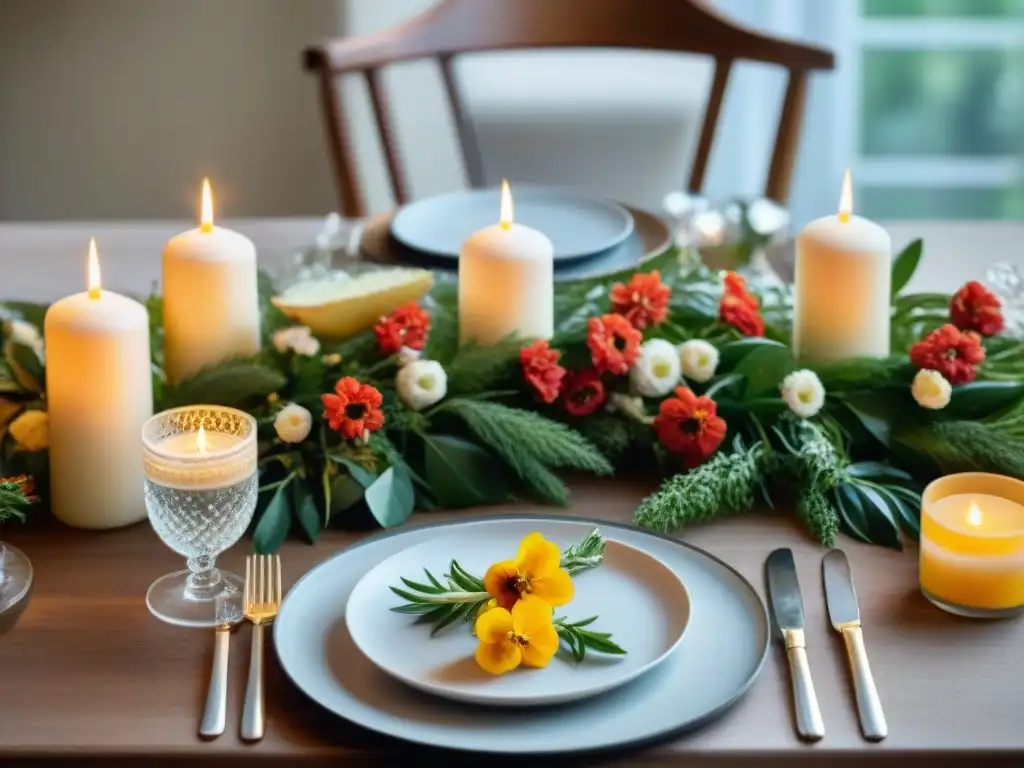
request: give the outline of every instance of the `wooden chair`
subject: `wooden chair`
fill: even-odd
[[[779,202],[787,201],[810,71],[834,69],[834,57],[830,51],[754,32],[726,18],[699,0],[442,0],[436,6],[401,25],[370,35],[331,40],[305,50],[304,67],[317,76],[327,136],[343,214],[354,219],[368,214],[359,188],[348,128],[342,112],[337,80],[344,74],[359,73],[365,78],[394,196],[399,205],[409,202],[408,188],[382,87],[381,68],[396,62],[432,58],[438,60],[455,122],[470,185],[477,187],[483,182],[482,160],[452,66],[456,56],[468,53],[540,48],[616,48],[704,54],[715,58],[714,76],[688,184],[690,192],[701,192],[728,79],[735,61],[743,60],[773,64],[788,70],[788,80],[764,195]]]

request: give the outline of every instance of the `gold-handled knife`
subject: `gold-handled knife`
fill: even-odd
[[[832,550],[823,557],[822,565],[825,594],[831,624],[843,637],[851,671],[860,724],[865,738],[875,741],[884,739],[887,734],[887,724],[868,661],[861,625],[858,603],[848,559],[841,550]]]
[[[813,684],[806,650],[802,599],[792,551],[788,549],[777,549],[770,554],[766,562],[766,572],[770,604],[775,621],[783,636],[791,674],[797,730],[800,736],[808,740],[819,740],[825,735],[825,728]]]

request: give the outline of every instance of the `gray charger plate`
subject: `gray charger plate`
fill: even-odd
[[[764,604],[749,582],[727,565],[703,551],[673,539],[623,525],[603,521],[528,516],[482,518],[406,528],[372,537],[342,552],[311,570],[288,592],[274,626],[275,647],[283,669],[301,691],[324,708],[363,728],[416,744],[478,753],[567,755],[639,747],[665,740],[707,723],[726,712],[748,690],[761,671],[769,648],[769,622]],[[611,693],[579,704],[516,710],[459,704],[423,694],[379,672],[356,648],[345,626],[344,609],[353,587],[372,567],[393,554],[461,526],[521,525],[525,519],[535,523],[534,529],[553,540],[581,540],[596,524],[608,539],[639,548],[659,558],[681,578],[691,597],[691,619],[683,640],[670,657],[654,671]]]

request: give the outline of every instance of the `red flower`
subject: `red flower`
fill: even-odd
[[[668,303],[671,289],[661,281],[660,272],[655,270],[647,274],[634,274],[628,284],[616,283],[612,288],[609,295],[613,312],[624,316],[635,328],[640,329],[663,322],[668,315]]]
[[[934,370],[940,372],[953,386],[972,382],[976,375],[976,366],[985,359],[985,350],[981,345],[980,335],[972,331],[961,331],[952,324],[945,324],[922,340],[912,345],[910,352],[911,363],[919,369]]]
[[[686,468],[690,469],[700,465],[716,451],[726,435],[726,422],[717,415],[717,406],[713,400],[705,396],[696,396],[689,388],[677,387],[673,396],[662,401],[659,412],[653,422],[653,427],[660,442],[671,452],[680,456]]]
[[[961,287],[952,298],[950,305],[950,316],[953,323],[962,330],[974,331],[984,336],[994,336],[1004,329],[1004,320],[999,299],[979,282],[971,280]]]
[[[626,374],[638,357],[642,335],[624,316],[616,314],[606,314],[599,318],[591,318],[588,322],[587,344],[590,350],[594,366],[600,373],[607,372],[619,375]]]
[[[360,437],[367,431],[378,431],[384,425],[384,415],[380,408],[382,401],[382,395],[375,387],[361,383],[353,377],[344,377],[337,381],[334,394],[321,394],[321,399],[325,409],[323,415],[328,421],[329,427],[338,432],[344,439],[354,439]]]
[[[745,279],[737,273],[731,271],[726,273],[724,280],[724,295],[732,297],[739,300],[754,310],[759,310],[759,302],[757,298],[748,291]]]
[[[542,401],[549,404],[554,402],[558,398],[563,380],[566,375],[566,369],[557,364],[562,354],[557,350],[551,349],[546,340],[538,340],[520,350],[520,361],[525,379],[534,389]]]
[[[35,482],[33,477],[25,474],[19,474],[19,475],[0,478],[0,484],[5,483],[18,485],[21,492],[27,500],[34,501]]]
[[[386,355],[397,354],[403,346],[414,349],[423,350],[430,324],[430,316],[414,302],[399,308],[378,322],[374,329],[381,352]]]
[[[563,404],[567,412],[574,416],[584,416],[592,414],[606,402],[606,391],[599,372],[593,367],[569,374],[568,382],[563,398]]]
[[[765,331],[764,322],[755,306],[751,306],[747,298],[731,294],[725,294],[721,300],[719,310],[720,321],[735,328],[744,336],[763,336]],[[746,295],[756,303],[756,298],[748,295]]]

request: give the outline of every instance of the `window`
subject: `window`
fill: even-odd
[[[845,50],[840,50],[841,93],[836,123],[837,156],[852,158],[859,210],[869,217],[881,219],[1024,219],[1024,0],[845,0]]]

